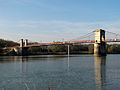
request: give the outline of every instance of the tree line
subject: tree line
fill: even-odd
[[[67,54],[68,52],[68,46],[66,45],[50,45],[52,46],[47,46],[33,47],[29,48],[28,51],[32,54],[44,54],[42,53],[47,54]],[[80,44],[82,45],[70,45],[69,48],[71,54],[85,54],[89,53],[89,45],[84,45]]]
[[[9,47],[20,45],[16,42],[8,40],[0,39],[0,48]]]
[[[44,54],[42,53],[47,54],[67,54],[68,52],[68,46],[66,45],[50,45],[52,46],[48,46],[34,47],[30,48],[29,51],[32,55],[32,53],[37,54]],[[93,54],[94,52],[94,44],[83,44],[85,45],[82,44],[80,45],[70,45],[70,53],[73,54]],[[107,44],[106,46],[106,50],[108,54],[120,54],[120,44],[109,44],[111,45]]]
[[[51,46],[46,46],[32,47],[28,49],[29,54],[67,54],[68,52],[68,46],[66,45],[49,45]],[[94,53],[94,44],[81,44],[77,45],[70,45],[70,53],[73,54],[89,54],[87,53],[92,54]],[[19,45],[19,43],[12,41],[8,40],[0,39],[0,54],[6,51],[3,51],[3,48],[7,47],[11,47]],[[120,54],[120,44],[108,44],[106,45],[107,53],[112,54]],[[36,41],[35,43],[37,43]]]

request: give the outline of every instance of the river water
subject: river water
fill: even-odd
[[[120,90],[120,55],[114,55],[110,54],[112,55],[108,55],[105,57],[95,57],[92,55],[70,55],[70,57],[62,55],[63,56],[51,55],[29,56],[25,57],[17,56],[1,56],[0,59],[0,90]]]

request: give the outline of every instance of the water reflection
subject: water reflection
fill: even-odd
[[[27,72],[27,66],[28,68],[27,64],[28,58],[21,57],[19,58],[20,64],[20,73],[23,73]]]
[[[104,83],[105,85],[106,77],[106,57],[94,57],[94,61],[95,75],[96,89],[97,90],[105,90]]]
[[[106,57],[94,57],[91,55],[70,55],[69,58],[66,54],[66,56],[61,56],[53,55],[55,56],[41,55],[39,56],[30,56],[26,57],[16,56],[10,57],[12,56],[1,56],[0,59],[0,64],[1,68],[0,75],[0,90],[2,90],[2,88],[5,90],[48,90],[48,87],[50,87],[50,90],[118,90],[120,87],[120,83],[119,85],[120,79],[120,72],[119,67],[120,69],[119,61],[120,55],[108,55],[106,59]]]
[[[68,55],[68,63],[67,61],[68,65],[68,70],[69,72],[69,67],[70,67],[69,63],[69,59],[70,57]]]

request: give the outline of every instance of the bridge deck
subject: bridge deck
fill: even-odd
[[[71,41],[59,42],[45,43],[43,43],[34,44],[28,45],[23,47],[29,47],[42,46],[55,45],[63,45],[74,44],[87,43],[94,43],[96,41],[94,40],[83,40],[81,41]],[[120,42],[120,39],[106,39],[105,42]],[[19,46],[15,46],[13,47],[8,47],[10,48],[21,47]]]

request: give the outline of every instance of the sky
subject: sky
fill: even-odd
[[[77,38],[92,31],[96,29],[103,29],[107,31],[118,33],[120,33],[120,0],[0,0],[0,38],[8,40],[12,40],[18,42],[21,38],[30,40],[28,41],[43,42],[61,41],[64,40],[71,40],[75,38]]]

